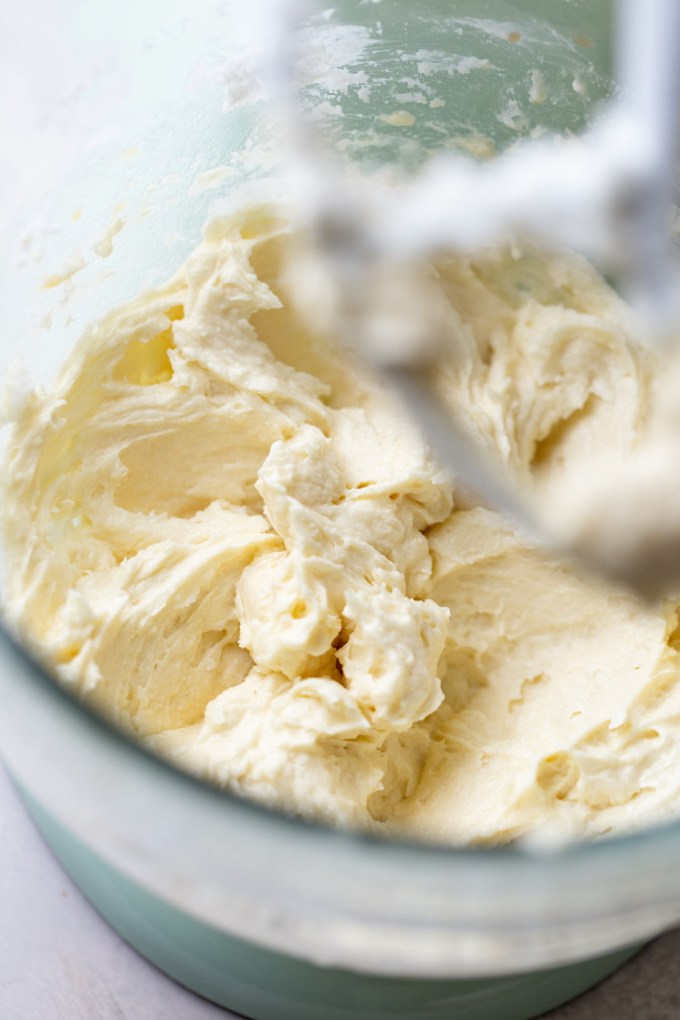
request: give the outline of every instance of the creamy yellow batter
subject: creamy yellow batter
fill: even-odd
[[[19,630],[55,667],[60,680],[180,765],[265,803],[324,820],[452,842],[500,842],[531,832],[592,836],[650,823],[680,811],[680,643],[674,606],[642,607],[633,597],[601,585],[527,544],[489,510],[465,503],[433,461],[405,412],[363,371],[303,325],[286,299],[282,269],[291,239],[285,221],[261,209],[210,226],[205,239],[169,284],[110,314],[85,335],[48,393],[32,393],[15,414],[6,465],[7,614]],[[498,254],[444,260],[436,267],[459,352],[440,368],[440,390],[495,457],[549,499],[600,459],[623,459],[635,446],[659,372],[653,358],[627,339],[625,307],[591,268],[576,258]]]

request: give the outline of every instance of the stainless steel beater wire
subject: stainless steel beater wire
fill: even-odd
[[[455,480],[461,481],[492,508],[502,508],[504,515],[524,533],[526,537],[535,542],[554,546],[555,540],[547,535],[527,503],[522,498],[509,476],[496,466],[491,459],[480,450],[480,446],[455,419],[439,399],[428,376],[428,370],[394,365],[380,368],[383,377],[410,410],[432,448],[439,462],[453,474]]]

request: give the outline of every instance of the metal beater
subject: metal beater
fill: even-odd
[[[565,542],[538,514],[528,497],[488,457],[438,399],[429,379],[442,344],[427,287],[411,270],[420,260],[443,252],[471,250],[515,236],[539,245],[561,246],[581,251],[613,275],[655,342],[665,343],[678,325],[680,283],[668,233],[680,146],[680,0],[619,0],[617,10],[617,98],[582,137],[526,140],[483,166],[452,152],[438,155],[398,189],[378,195],[343,176],[323,148],[314,127],[305,119],[295,96],[295,29],[307,9],[297,1],[268,3],[268,42],[265,65],[272,93],[279,101],[294,170],[291,176],[304,199],[298,206],[335,290],[339,335],[390,382],[415,418],[439,459],[485,503],[512,520],[526,535],[652,596],[680,577],[680,523],[660,537],[648,520],[638,534],[633,523],[628,542],[617,542],[615,556],[595,537],[574,536]],[[400,312],[386,320],[380,303],[385,277],[399,276]]]

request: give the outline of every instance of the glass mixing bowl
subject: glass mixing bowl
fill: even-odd
[[[293,820],[192,779],[150,754],[75,701],[4,631],[0,636],[0,744],[4,760],[42,831],[74,878],[112,924],[159,966],[207,996],[257,1018],[439,1016],[508,1020],[535,1015],[594,983],[649,938],[680,920],[680,823],[625,838],[540,852],[518,848],[470,850],[390,842]],[[16,199],[3,237],[1,368],[21,357],[36,382],[46,382],[87,323],[175,271],[196,243],[207,215],[256,192],[270,194],[280,187],[271,109],[248,63],[249,33],[230,4],[155,3],[105,3],[44,5],[51,19],[27,50],[35,105],[51,112],[27,146],[25,116],[12,128],[32,163],[10,181]],[[339,157],[377,167],[396,161],[408,168],[441,146],[457,146],[483,159],[531,132],[580,130],[610,89],[610,6],[579,0],[427,0],[386,3],[347,0],[317,19],[306,35],[303,96]]]

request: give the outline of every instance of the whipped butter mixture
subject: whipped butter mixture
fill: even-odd
[[[178,765],[267,804],[330,822],[453,842],[495,844],[535,831],[593,836],[646,824],[680,812],[680,638],[674,605],[647,607],[529,545],[492,511],[470,503],[437,467],[405,411],[347,356],[305,326],[287,301],[283,273],[291,238],[285,222],[260,209],[210,226],[204,240],[169,284],[110,314],[89,331],[69,357],[51,391],[30,394],[14,419],[6,467],[7,613],[22,634],[54,666],[61,681]],[[440,368],[440,391],[486,446],[521,481],[551,498],[598,458],[621,459],[635,446],[659,372],[653,357],[627,340],[625,308],[595,272],[576,258],[497,254],[442,260],[435,269],[459,352]]]

